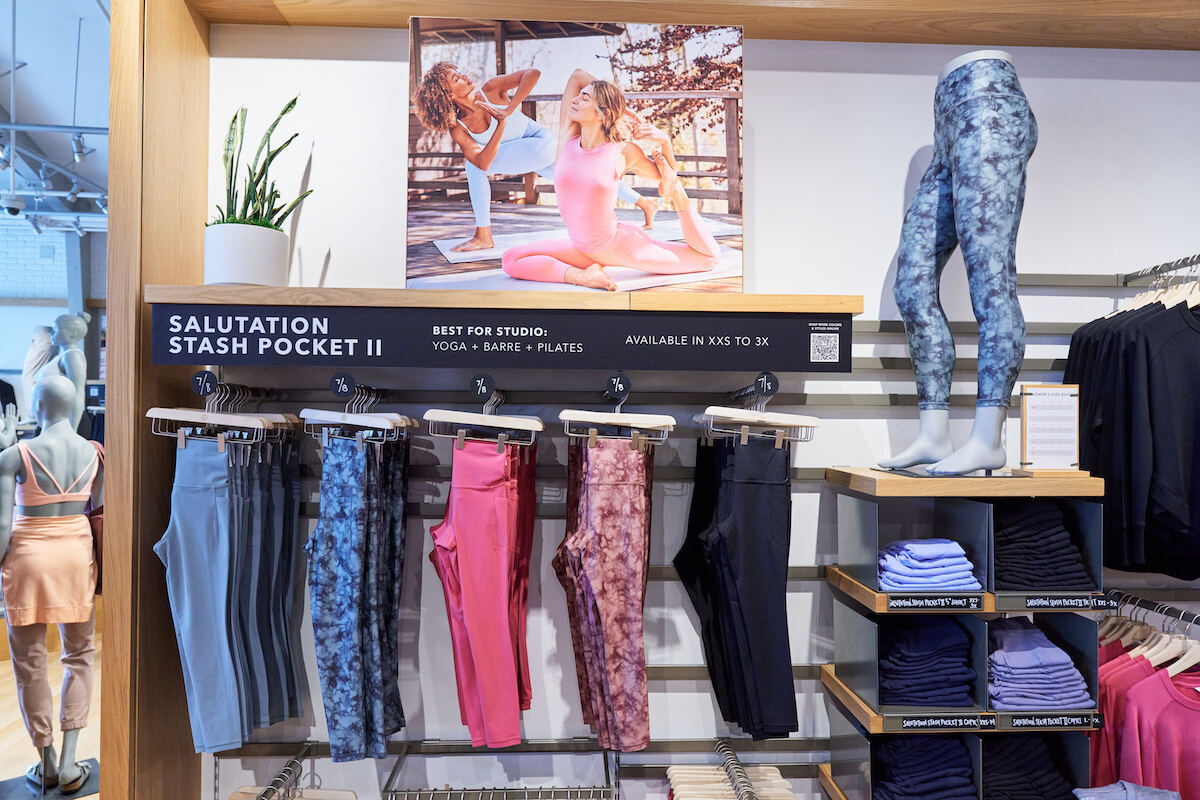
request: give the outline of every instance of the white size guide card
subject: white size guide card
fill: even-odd
[[[1022,450],[1021,467],[1026,470],[1062,470],[1078,468],[1078,417],[1079,401],[1077,385],[1057,384],[1030,384],[1022,387]]]

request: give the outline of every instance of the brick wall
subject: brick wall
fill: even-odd
[[[65,234],[48,230],[38,235],[26,224],[0,224],[0,297],[41,298],[65,298],[67,293]]]

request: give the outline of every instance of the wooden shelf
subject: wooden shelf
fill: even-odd
[[[848,800],[847,796],[838,786],[833,778],[831,765],[827,763],[818,764],[818,780],[822,791],[829,800]]]
[[[837,41],[916,42],[970,45],[1051,46],[1162,49],[1200,49],[1200,7],[1192,0],[1027,0],[1003,5],[945,0],[683,0],[666,4],[660,0],[615,0],[600,7],[592,0],[562,0],[551,5],[520,0],[460,0],[452,4],[431,0],[187,0],[200,19],[215,23],[267,24],[299,26],[407,27],[409,16],[452,16],[478,18],[584,21],[665,22],[744,26],[746,37],[756,38]]]
[[[833,467],[826,470],[826,480],[833,484],[860,493],[877,497],[952,497],[975,498],[1032,497],[1102,497],[1104,492],[1104,480],[1094,476],[986,478],[955,477],[937,478],[916,478],[860,467]]]
[[[143,297],[147,303],[234,305],[343,306],[438,308],[512,308],[665,311],[862,314],[864,298],[860,295],[830,295],[657,294],[653,296],[623,293],[582,293],[527,291],[424,290],[291,287],[146,285]]]
[[[879,614],[888,613],[990,613],[996,610],[994,595],[988,592],[926,592],[890,593],[875,591],[836,566],[830,565],[825,568],[826,582],[868,611]],[[906,601],[913,598],[946,601],[945,605],[924,608],[907,605]]]
[[[821,668],[821,682],[824,688],[869,734],[950,733],[973,732],[977,733],[1031,731],[1084,731],[1097,729],[1100,723],[1096,710],[1080,710],[1028,712],[985,711],[977,708],[961,709],[929,707],[904,707],[902,711],[892,708],[881,710],[875,709],[838,678],[833,664],[823,664]],[[1040,718],[1046,720],[1047,724],[1038,724],[1029,722]]]
[[[821,682],[824,688],[846,710],[850,713],[869,734],[895,733],[978,732],[991,726],[994,722],[994,716],[977,708],[950,709],[940,708],[914,708],[903,711],[879,711],[875,709],[838,678],[833,664],[823,664],[821,668]],[[936,720],[947,724],[938,726],[926,724],[915,726],[911,723],[917,720],[925,722]]]

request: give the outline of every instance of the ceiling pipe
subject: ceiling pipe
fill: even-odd
[[[11,54],[10,77],[10,97],[9,110],[10,120],[15,121],[17,117],[16,108],[16,94],[15,90],[16,70],[16,0],[11,0]],[[15,140],[15,135],[10,135],[8,159],[10,166],[10,192],[15,191],[16,175],[16,168],[14,162]]]
[[[68,190],[49,190],[27,189],[19,189],[12,193],[20,196],[33,197],[68,197],[73,193]],[[80,199],[101,199],[107,196],[105,192],[89,192],[77,191],[73,194]]]
[[[20,123],[0,122],[0,130],[10,130],[14,131],[48,133],[46,132],[74,133],[107,136],[109,132],[108,127],[86,126],[56,124]]]
[[[42,154],[19,145],[15,145],[17,152],[48,167],[83,186],[90,187],[93,191],[107,192],[107,188],[76,173],[64,166],[49,160]]]

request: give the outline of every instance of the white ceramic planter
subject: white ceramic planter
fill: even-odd
[[[208,226],[205,230],[204,284],[247,284],[271,286],[286,286],[288,282],[288,236],[283,232],[261,226],[236,223],[223,223]]]

